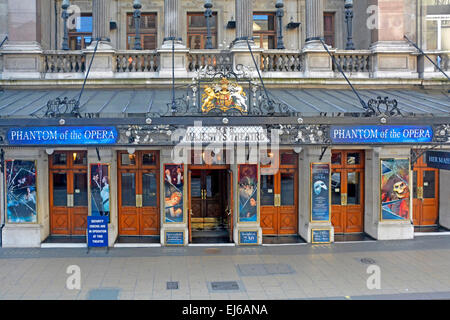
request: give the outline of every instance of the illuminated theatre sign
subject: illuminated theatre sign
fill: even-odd
[[[330,126],[330,136],[332,143],[339,144],[351,144],[358,143],[362,144],[367,143],[428,143],[433,141],[433,130],[431,126],[392,125],[380,126],[382,125],[364,125],[360,126]]]
[[[115,144],[118,139],[118,130],[114,127],[18,127],[14,128],[9,128],[7,136],[9,144],[14,145],[90,145]]]

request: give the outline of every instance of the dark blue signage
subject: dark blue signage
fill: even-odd
[[[166,231],[165,234],[165,244],[168,245],[184,245],[184,232],[182,231]]]
[[[439,169],[450,170],[450,152],[436,151],[427,151],[426,154],[426,162],[428,167],[436,168]]]
[[[114,144],[118,141],[118,133],[116,127],[15,127],[8,130],[7,137],[10,145],[89,145]]]
[[[330,136],[332,143],[338,144],[339,143],[357,144],[368,143],[423,143],[432,142],[433,136],[433,131],[431,126],[390,125],[383,126],[381,125],[363,125],[361,126],[331,126],[330,131]]]
[[[242,244],[257,244],[258,242],[258,232],[256,231],[240,231],[239,234],[239,243]]]
[[[328,229],[312,229],[312,243],[329,243],[331,242],[330,235],[330,230]]]
[[[108,221],[107,217],[101,217],[87,216],[87,231],[88,247],[108,247]]]
[[[324,221],[330,221],[330,165],[327,163],[311,163],[311,188],[312,186],[311,195],[311,222]]]

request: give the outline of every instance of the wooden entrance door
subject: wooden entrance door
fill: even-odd
[[[264,235],[290,235],[297,234],[298,216],[297,204],[298,194],[298,183],[297,156],[294,152],[280,151],[280,163],[278,171],[266,166],[261,166],[260,187],[260,224]]]
[[[190,173],[190,191],[191,215],[190,219],[191,223],[191,230],[210,230],[220,228],[226,228],[227,221],[225,216],[225,212],[227,209],[227,170],[216,170],[192,170]]]
[[[138,236],[159,235],[160,229],[159,190],[159,159],[157,151],[137,151],[131,155],[126,152],[118,151],[118,182],[119,190],[118,194],[119,212],[119,235]]]
[[[364,151],[355,151],[332,151],[332,161],[331,192],[332,196],[331,217],[332,224],[337,234],[348,233],[359,233],[363,232],[364,200]]]
[[[51,234],[56,235],[85,235],[87,225],[88,205],[87,155],[86,151],[58,151],[49,157],[49,178],[50,186],[49,190],[50,196],[50,216]]]
[[[439,206],[439,196],[438,192],[439,180],[439,170],[434,168],[428,168],[423,156],[418,159],[418,160],[414,166],[413,175],[413,222],[415,226],[432,226],[438,224]]]

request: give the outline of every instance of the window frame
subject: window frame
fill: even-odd
[[[254,24],[254,16],[257,15],[262,15],[273,16],[274,22],[274,30],[270,30],[258,31],[253,30],[253,38],[255,38],[255,34],[259,36],[259,47],[262,49],[269,50],[276,49],[277,47],[277,21],[276,12],[263,12],[255,11],[256,12],[253,12],[252,20]],[[268,47],[267,49],[263,47],[263,42],[264,36],[272,36],[274,37],[273,48]],[[256,45],[257,41],[258,40],[254,39]]]
[[[189,16],[204,16],[204,12],[187,12],[186,17],[187,43],[187,47],[191,49],[190,46],[190,36],[200,36],[201,41],[200,46],[202,48],[196,49],[191,48],[194,50],[202,50],[206,49],[207,28],[205,25],[204,30],[196,31],[190,31],[189,20]],[[217,11],[213,11],[212,13],[215,18],[215,26],[211,26],[211,33],[213,45],[213,49],[217,49],[218,43],[218,15]]]
[[[143,16],[154,16],[155,26],[154,30],[152,29],[145,29],[148,30],[153,30],[150,32],[143,32],[141,27],[140,31],[141,45],[141,46],[143,50],[156,50],[158,46],[158,13],[156,12],[142,12],[141,15],[141,20]],[[130,30],[130,26],[128,22],[128,18],[134,19],[133,14],[132,12],[128,12],[126,15],[126,46],[127,50],[133,50],[130,46],[130,42],[128,40],[129,37],[135,38],[136,34],[136,32],[131,32]],[[144,45],[145,44],[144,39],[145,36],[154,36],[155,38],[155,48],[145,48]]]

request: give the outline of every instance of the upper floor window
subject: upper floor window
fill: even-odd
[[[68,33],[69,41],[69,48],[72,50],[80,50],[84,49],[89,46],[92,41],[92,14],[83,14],[77,18],[76,25],[75,29],[71,29]]]
[[[156,49],[157,45],[157,13],[142,13],[140,21],[140,31],[141,45],[142,49],[147,50],[152,50]],[[127,49],[133,49],[134,47],[136,32],[135,24],[135,20],[132,13],[127,14]]]
[[[424,28],[424,42],[423,46],[428,50],[443,50],[447,51],[450,50],[450,0],[423,0],[423,9],[425,20],[423,24]]]
[[[327,45],[333,47],[335,47],[335,17],[334,13],[333,13],[328,12],[324,13],[324,40]]]
[[[277,44],[276,43],[277,36],[276,33],[276,20],[275,13],[253,13],[253,35],[255,44],[260,46],[260,48],[269,49],[275,49]]]
[[[188,47],[191,49],[206,49],[207,34],[207,30],[206,19],[203,13],[187,13],[187,19],[188,31],[187,29]],[[213,48],[217,48],[217,14],[215,11],[212,16],[210,21],[211,33],[212,38],[211,39]]]

